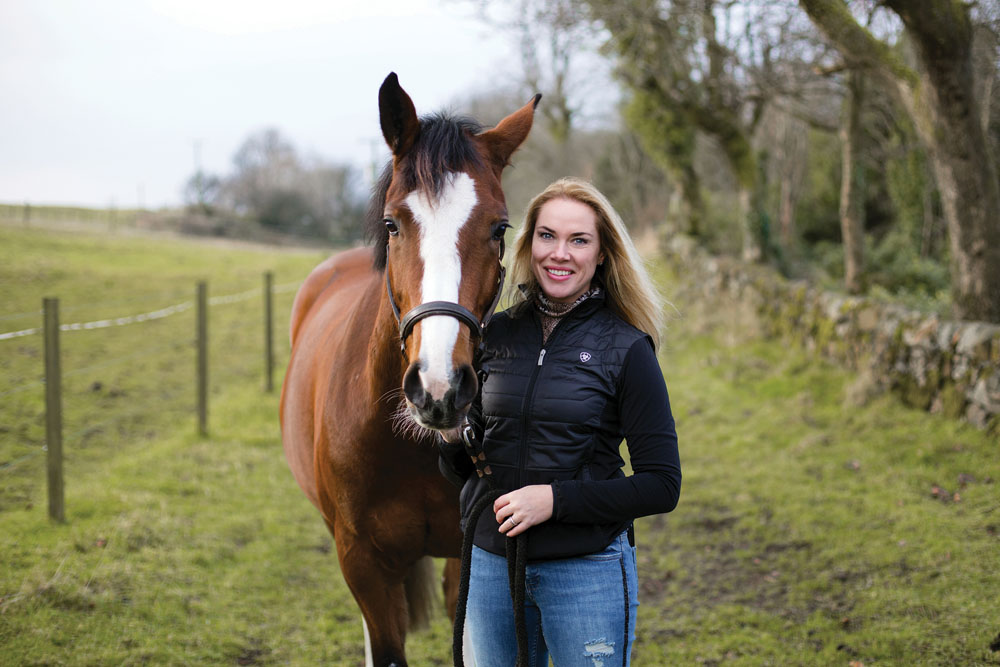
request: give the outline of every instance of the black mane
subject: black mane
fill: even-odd
[[[399,167],[398,176],[401,180],[401,184],[407,191],[422,190],[434,196],[439,195],[444,183],[443,178],[446,173],[463,171],[468,167],[482,167],[482,160],[471,140],[472,136],[481,132],[483,128],[476,120],[466,117],[436,114],[420,118],[420,130],[417,140]],[[374,188],[365,220],[365,241],[373,245],[374,267],[380,271],[385,269],[388,234],[383,221],[387,190],[394,175],[391,160],[384,168]]]

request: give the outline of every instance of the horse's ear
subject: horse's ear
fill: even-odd
[[[396,159],[402,158],[413,146],[419,134],[419,121],[412,100],[399,85],[397,75],[393,72],[386,77],[379,90],[379,100],[380,124],[384,138]]]
[[[494,160],[501,168],[507,165],[510,157],[526,138],[532,126],[534,111],[541,98],[541,94],[536,94],[525,106],[506,117],[494,128],[480,135],[486,143]]]

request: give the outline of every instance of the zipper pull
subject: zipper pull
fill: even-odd
[[[542,366],[543,365],[543,361],[546,351],[543,347],[540,352],[537,364],[538,366]]]

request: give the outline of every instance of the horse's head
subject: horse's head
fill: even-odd
[[[490,316],[499,294],[504,233],[510,224],[501,185],[501,172],[529,132],[539,96],[486,132],[469,119],[434,116],[418,119],[413,104],[392,73],[386,78],[379,92],[381,131],[394,156],[377,189],[372,211],[382,225],[376,237],[376,266],[385,270],[388,300],[400,323],[400,338],[406,365],[402,385],[408,416],[425,429],[445,429],[458,425],[478,391],[478,380],[472,364],[481,333],[480,324]]]

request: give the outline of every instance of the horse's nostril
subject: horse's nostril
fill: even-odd
[[[419,376],[419,366],[413,363],[406,372],[403,381],[403,390],[406,397],[411,403],[419,409],[424,409],[429,399],[429,397],[424,389]]]
[[[478,381],[475,373],[471,366],[467,364],[461,367],[458,372],[457,384],[453,398],[455,409],[459,411],[463,410],[471,404],[475,397],[478,391]]]

